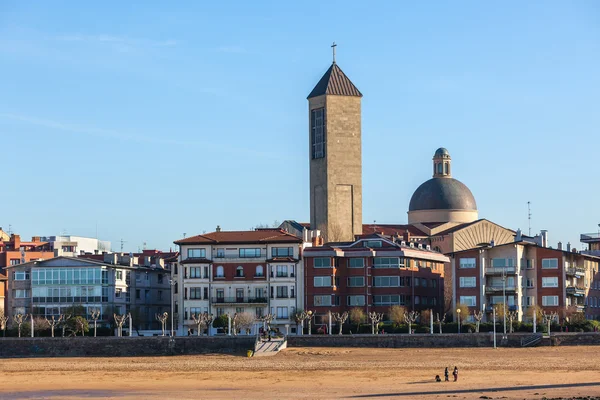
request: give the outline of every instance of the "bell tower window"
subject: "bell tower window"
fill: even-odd
[[[446,161],[444,164],[444,174],[447,175],[449,174],[449,165]]]
[[[437,166],[437,172],[438,174],[442,174],[443,173],[442,168],[443,167],[442,163],[438,163]]]
[[[312,159],[325,158],[325,110],[326,109],[322,108],[311,110],[311,143]]]

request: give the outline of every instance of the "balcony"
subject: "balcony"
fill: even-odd
[[[267,256],[266,253],[261,253],[260,256],[253,257],[245,256],[241,256],[238,254],[219,254],[213,255],[213,263],[224,262],[230,262],[233,260],[244,260],[247,262],[261,261],[264,262]]]
[[[566,269],[566,275],[569,276],[584,277],[585,275],[585,269],[581,267],[570,267]]]
[[[493,294],[505,291],[508,292],[514,292],[516,289],[515,285],[486,285],[485,290],[487,295],[488,294]]]
[[[504,305],[503,303],[499,303],[497,304],[488,305],[486,308],[486,312],[488,313],[492,313],[493,312],[493,308],[496,307],[497,314]],[[512,305],[506,304],[507,311],[518,311],[518,306],[516,305]]]
[[[567,295],[580,296],[584,296],[585,294],[585,289],[582,287],[572,286],[568,286],[566,289],[566,291]]]
[[[271,272],[270,275],[271,278],[294,278],[296,274],[292,273],[275,273]]]
[[[268,301],[266,297],[212,297],[210,302],[217,304],[266,304]]]
[[[509,267],[486,267],[485,270],[485,274],[488,275],[515,275],[516,273],[516,268],[515,266]]]

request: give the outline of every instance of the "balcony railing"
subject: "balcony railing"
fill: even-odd
[[[486,312],[491,313],[493,312],[493,308],[496,307],[497,314],[499,312],[500,312],[504,305],[503,303],[500,303],[496,304],[492,304],[487,306],[486,308]],[[506,304],[507,311],[518,311],[518,306],[516,305],[510,305]]]
[[[260,304],[265,304],[268,302],[266,297],[212,297],[211,300],[212,303],[233,304],[253,304],[251,303]]]
[[[515,285],[511,285],[505,285],[507,286],[501,285],[486,285],[486,293],[494,293],[501,292],[504,290],[508,292],[509,291],[515,291],[516,289]]]
[[[584,296],[585,294],[585,289],[582,287],[572,286],[568,286],[566,289],[567,294],[573,295],[576,296]]]
[[[510,266],[508,267],[487,267],[485,268],[485,272],[486,274],[495,275],[501,275],[503,274],[508,275],[512,275],[516,274],[516,267],[514,266]]]
[[[248,259],[252,260],[259,259],[264,259],[267,257],[266,253],[261,253],[261,254],[254,257],[245,256],[241,256],[238,254],[214,254],[213,257],[213,261],[217,262],[217,260],[230,259]]]
[[[585,269],[581,267],[570,267],[566,269],[566,275],[569,276],[585,276]]]

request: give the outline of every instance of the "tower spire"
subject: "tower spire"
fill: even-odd
[[[336,49],[337,45],[334,41],[332,45],[331,48],[332,46],[333,60],[333,64],[337,63],[336,62]]]

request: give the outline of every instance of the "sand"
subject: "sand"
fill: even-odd
[[[251,358],[227,355],[182,356],[174,357],[14,359],[1,360],[0,367],[3,377],[0,387],[0,399],[70,399],[93,398],[148,399],[204,399],[208,398],[263,399],[385,399],[389,398],[406,399],[533,399],[584,396],[600,396],[600,347],[542,347],[522,349],[426,349],[302,348],[288,349],[273,357]],[[436,374],[443,376],[443,367],[459,367],[459,382],[433,382]]]

